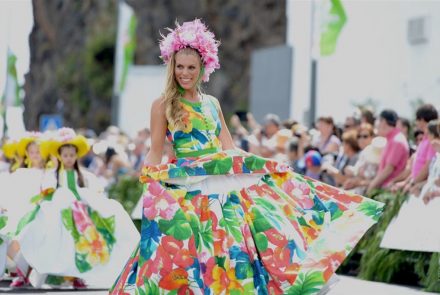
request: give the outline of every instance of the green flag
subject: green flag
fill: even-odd
[[[330,8],[328,14],[325,18],[323,30],[320,37],[320,51],[321,55],[326,56],[333,54],[335,50],[336,46],[337,39],[342,29],[346,22],[347,18],[344,9],[340,0],[324,0],[326,1],[330,1]]]
[[[124,45],[124,59],[122,71],[122,75],[120,85],[120,91],[121,91],[125,88],[125,84],[128,72],[128,70],[129,66],[133,64],[134,56],[136,45],[136,35],[137,19],[135,15],[136,14],[132,14],[130,18],[130,20],[128,28],[128,37],[129,37],[127,41]]]
[[[132,8],[123,1],[119,1],[119,5],[118,28],[116,46],[116,57],[115,78],[114,93],[119,94],[124,90],[126,82],[129,67],[133,64],[134,56],[136,45],[136,35],[137,19]]]
[[[24,132],[25,129],[23,119],[23,109],[22,100],[20,96],[20,86],[18,82],[16,65],[17,57],[8,48],[7,63],[7,72],[4,91],[1,100],[1,104],[0,108],[2,117],[2,129],[0,132],[4,135],[1,131],[5,132],[6,130],[9,136],[19,134],[20,132]]]
[[[1,105],[2,113],[4,112],[7,106],[21,106],[21,99],[19,93],[20,88],[18,83],[16,65],[17,58],[12,52],[12,51],[8,49],[7,64],[7,73],[5,86],[1,101]]]

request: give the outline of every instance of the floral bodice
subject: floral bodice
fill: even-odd
[[[217,99],[211,96],[203,94],[200,102],[192,102],[182,98],[180,100],[183,107],[186,112],[186,117],[184,117],[184,122],[187,127],[183,130],[178,130],[168,123],[166,133],[167,138],[172,145],[177,158],[196,157],[221,151],[221,143],[218,137],[221,130],[221,122],[219,116],[219,103]]]

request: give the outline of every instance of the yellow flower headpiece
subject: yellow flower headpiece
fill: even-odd
[[[51,140],[47,141],[47,143],[43,145],[43,149],[49,153],[47,154],[51,154],[59,158],[60,158],[59,150],[61,146],[68,145],[72,145],[77,148],[77,152],[78,158],[80,158],[86,155],[90,149],[90,147],[85,137],[81,135],[77,135],[73,129],[69,128],[63,128],[59,129],[55,138]]]
[[[3,144],[2,149],[5,157],[9,159],[13,159],[16,157],[17,149],[17,141],[15,140],[9,139]]]
[[[26,134],[21,138],[20,139],[17,144],[17,151],[16,151],[19,156],[23,158],[26,156],[26,152],[28,145],[34,142],[37,142],[35,143],[40,144],[40,141],[41,133],[37,132],[26,132]]]

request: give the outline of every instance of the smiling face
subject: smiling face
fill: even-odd
[[[195,50],[186,48],[176,53],[175,58],[175,66],[174,70],[175,78],[177,82],[183,89],[187,90],[191,90],[196,88],[198,82],[200,77],[201,67],[201,61],[199,56]]]

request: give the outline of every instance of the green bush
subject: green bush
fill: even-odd
[[[109,197],[116,200],[121,203],[125,210],[130,214],[131,214],[138,201],[141,197],[143,189],[142,185],[139,181],[137,177],[125,176],[118,178],[120,179],[109,188]]]
[[[386,203],[385,210],[378,223],[371,228],[364,236],[338,271],[338,273],[355,274],[359,277],[366,280],[376,281],[409,285],[418,285],[430,292],[440,292],[439,269],[439,253],[432,253],[396,250],[381,248],[380,244],[386,229],[392,220],[398,213],[403,203],[407,200],[408,196],[401,194],[393,194],[387,191],[379,191],[369,196],[378,201]]]

